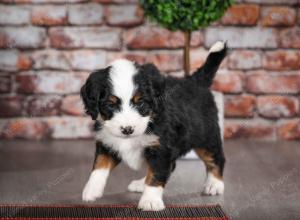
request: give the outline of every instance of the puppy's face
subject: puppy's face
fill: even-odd
[[[151,116],[154,110],[156,98],[153,92],[153,83],[150,76],[144,68],[126,60],[116,60],[109,68],[92,73],[83,87],[81,93],[83,100],[85,104],[86,112],[91,115],[94,120],[97,119],[101,122],[101,129],[105,129],[116,137],[127,138],[139,136],[145,133],[151,120]],[[91,101],[94,103],[91,105]]]

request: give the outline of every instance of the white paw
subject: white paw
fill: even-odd
[[[210,47],[209,53],[218,52],[224,49],[225,45],[225,43],[221,41],[216,42],[211,48]]]
[[[103,189],[99,188],[98,186],[94,184],[89,181],[90,182],[87,182],[84,188],[82,195],[82,200],[88,202],[92,202],[96,200],[97,198],[101,198],[103,194]]]
[[[146,198],[142,197],[139,202],[138,207],[138,208],[143,210],[144,211],[159,211],[164,209],[165,207],[163,200],[160,198]]]
[[[96,200],[97,198],[101,198],[102,197],[108,174],[109,171],[105,170],[96,170],[92,172],[89,179],[84,188],[82,195],[82,200],[88,202],[92,202]]]
[[[144,211],[159,211],[164,209],[165,207],[164,203],[162,199],[163,191],[163,187],[156,187],[145,185],[143,194],[139,202],[138,207],[138,208],[143,210]]]
[[[209,173],[208,172],[208,176],[206,181],[204,185],[204,187],[203,194],[208,195],[220,195],[224,193],[224,182],[213,176],[213,174]]]
[[[145,183],[145,178],[144,178],[137,180],[133,180],[128,186],[128,190],[132,192],[142,192],[144,191]]]

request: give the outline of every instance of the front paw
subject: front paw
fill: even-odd
[[[159,211],[164,209],[165,207],[164,203],[162,199],[163,193],[163,187],[159,186],[151,186],[145,185],[143,194],[139,202],[138,207],[140,209],[144,211]]]
[[[87,182],[84,188],[82,195],[82,200],[86,202],[92,202],[96,200],[97,198],[101,198],[103,194],[103,189],[99,188],[100,187],[94,184],[89,181],[90,182]]]
[[[142,197],[139,202],[138,207],[138,208],[143,210],[144,211],[159,211],[165,209],[165,206],[163,200],[161,198],[157,198],[148,196],[142,196]]]
[[[109,171],[107,170],[94,170],[91,174],[89,179],[84,188],[82,195],[82,200],[85,201],[90,202],[94,201],[98,198],[102,197],[104,189],[108,175]]]

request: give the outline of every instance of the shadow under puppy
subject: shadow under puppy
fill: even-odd
[[[134,170],[139,169],[144,162],[148,164],[147,176],[139,180],[132,181],[128,187],[129,191],[143,192],[137,208],[144,210],[161,210],[165,208],[162,198],[164,188],[175,166],[175,160],[193,149],[204,162],[207,170],[207,177],[204,187],[203,193],[209,195],[224,194],[223,172],[225,160],[222,145],[222,139],[218,122],[218,113],[213,96],[209,88],[220,64],[226,55],[227,45],[222,42],[217,42],[210,48],[208,56],[203,66],[196,70],[193,75],[180,79],[163,76],[153,64],[140,65],[125,59],[115,60],[111,65],[104,69],[97,70],[91,73],[81,90],[81,94],[87,114],[95,120],[96,140],[96,154],[92,172],[84,188],[82,197],[84,201],[93,201],[102,196],[107,179],[111,170],[122,161]]]

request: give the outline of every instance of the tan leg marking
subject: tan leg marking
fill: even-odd
[[[138,208],[143,210],[146,211],[159,211],[164,209],[165,207],[163,200],[162,200],[165,183],[156,180],[154,176],[153,170],[149,166],[146,177],[144,190],[138,205]]]
[[[196,154],[202,159],[205,164],[207,172],[208,172],[212,173],[215,177],[221,180],[223,179],[222,175],[221,174],[219,166],[214,163],[214,160],[211,153],[206,150],[201,148],[202,149],[195,149]]]
[[[145,180],[145,184],[149,185],[150,186],[159,186],[164,187],[165,185],[166,184],[155,179],[153,171],[149,165],[147,172],[146,178]]]
[[[118,162],[114,160],[111,156],[104,154],[100,154],[96,156],[95,161],[93,166],[93,170],[98,169],[113,169],[118,163]]]

